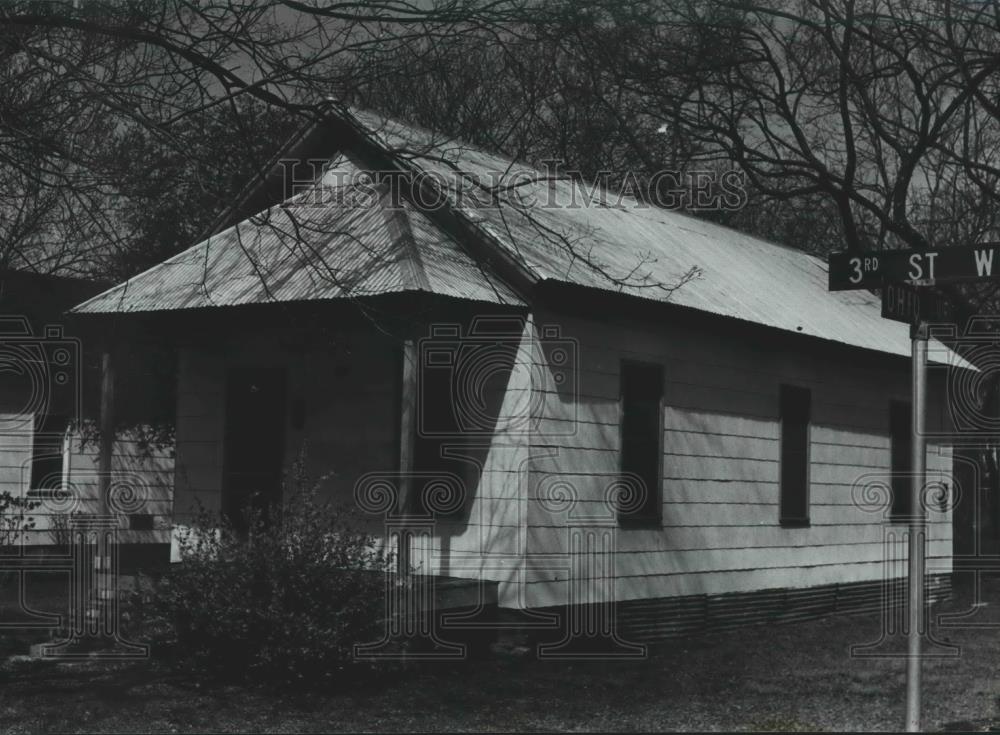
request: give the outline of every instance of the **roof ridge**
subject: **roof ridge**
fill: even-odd
[[[560,183],[571,185],[581,194],[599,206],[609,206],[638,216],[642,213],[664,214],[713,229],[736,233],[770,247],[779,248],[808,256],[825,264],[822,257],[789,243],[782,242],[751,232],[701,217],[690,211],[660,206],[652,202],[644,201],[622,190],[615,190],[596,178],[592,183],[570,174],[579,173],[579,169],[567,169],[560,171],[559,165],[549,171],[521,158],[517,158],[492,150],[461,137],[449,135],[381,112],[376,109],[348,104],[345,109],[356,120],[358,115],[377,117],[383,124],[371,132],[380,135],[390,126],[397,126],[401,129],[429,136],[436,141],[428,147],[435,150],[444,145],[454,146],[456,150],[468,150],[494,159],[508,165],[504,172],[521,174],[528,173],[536,175],[539,182]],[[605,205],[605,200],[616,199],[619,204]],[[517,172],[513,167],[521,167]]]

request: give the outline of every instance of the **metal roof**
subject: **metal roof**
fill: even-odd
[[[538,280],[551,280],[616,291],[884,353],[908,355],[910,350],[908,326],[881,318],[879,298],[866,291],[827,291],[827,264],[808,253],[766,241],[674,211],[658,208],[567,179],[550,180],[539,170],[361,109],[342,112],[342,119],[398,163],[430,178],[448,191],[451,209],[464,215],[495,248],[501,248]],[[316,188],[242,222],[75,308],[81,313],[154,311],[268,302],[343,298],[404,291],[425,291],[491,303],[521,304],[525,301],[494,272],[476,261],[462,245],[436,224],[434,211],[423,212],[408,202],[393,208],[369,187],[357,186],[360,155],[336,155]],[[700,276],[672,289],[692,267]],[[319,195],[319,207],[305,200]],[[509,191],[497,199],[497,188]]]
[[[909,326],[882,318],[880,298],[867,291],[827,291],[827,263],[803,251],[767,241],[678,212],[660,208],[565,178],[556,179],[528,166],[365,111],[352,110],[353,117],[376,141],[435,178],[454,183],[456,168],[469,180],[479,180],[512,193],[504,204],[496,205],[467,185],[455,204],[540,278],[628,293],[642,298],[664,301],[740,320],[890,354],[910,355]],[[671,291],[694,266],[701,276]]]
[[[505,283],[481,267],[450,237],[407,201],[395,205],[384,187],[349,185],[335,187],[320,185],[210,237],[201,243],[76,307],[75,313],[109,313],[142,312],[357,297],[412,291],[423,291],[477,301],[506,304],[524,303]]]

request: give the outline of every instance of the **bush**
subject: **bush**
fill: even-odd
[[[22,542],[25,536],[35,528],[35,519],[30,514],[41,505],[38,501],[15,495],[3,490],[0,494],[0,555],[10,552],[18,542]],[[0,587],[4,587],[14,575],[9,571],[0,566]]]
[[[353,645],[381,639],[385,614],[385,576],[391,560],[352,510],[319,500],[315,488],[296,492],[282,507],[247,515],[248,531],[241,535],[217,515],[201,511],[193,526],[180,537],[182,559],[152,590],[143,613],[147,636],[159,620],[161,631],[173,632],[172,650],[188,662],[199,664],[221,673],[245,675],[255,679],[296,684],[358,677],[365,668],[353,659]]]
[[[35,519],[29,514],[40,507],[39,501],[20,496],[16,496],[7,491],[2,491],[0,495],[0,549],[13,547],[24,536],[35,528]]]

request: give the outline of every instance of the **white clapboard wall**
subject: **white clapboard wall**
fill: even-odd
[[[0,492],[7,492],[16,497],[26,498],[34,505],[28,511],[33,527],[18,539],[18,543],[30,546],[44,546],[63,543],[62,531],[70,527],[69,520],[74,513],[92,514],[102,512],[98,499],[98,449],[94,441],[84,442],[79,431],[68,431],[63,441],[62,476],[58,492],[31,487],[31,469],[35,422],[9,414],[0,417],[4,430],[0,435]],[[112,512],[119,517],[118,542],[124,544],[164,544],[169,542],[171,525],[174,471],[173,447],[141,447],[134,434],[122,430],[114,443],[112,463]]]

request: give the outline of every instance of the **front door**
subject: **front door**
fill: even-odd
[[[286,377],[282,368],[240,368],[230,370],[227,375],[222,511],[240,532],[246,532],[248,510],[253,509],[266,515],[268,508],[281,501],[286,415]]]

